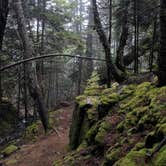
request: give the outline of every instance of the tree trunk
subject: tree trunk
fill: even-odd
[[[86,42],[86,50],[87,48],[86,52],[86,56],[91,58],[92,56],[93,58],[93,41],[92,28],[93,18],[92,7],[92,3],[89,7],[89,12],[88,27],[88,32]],[[90,78],[93,71],[93,62],[94,61],[91,60],[87,61],[86,66],[87,70],[86,68],[86,80]]]
[[[166,84],[166,1],[164,0],[160,0],[160,53],[159,57],[158,61],[159,60],[158,68],[159,72],[158,70],[158,75],[159,83],[158,81],[159,86],[165,86]]]
[[[27,77],[27,83],[31,97],[33,98],[35,102],[45,131],[47,131],[48,127],[48,113],[45,105],[40,86],[39,86],[36,74],[36,68],[32,63],[28,63],[26,67]],[[19,32],[23,44],[24,52],[24,56],[25,58],[29,58],[33,56],[34,52],[31,41],[30,40],[26,30],[25,18],[24,17],[23,10],[21,2],[21,0],[13,0],[14,8],[17,20]]]
[[[8,0],[0,0],[0,52],[2,49],[2,45],[4,34],[5,29],[7,20],[8,10]],[[2,87],[2,77],[0,72],[0,102],[2,99],[2,94],[3,96]],[[2,65],[1,59],[1,55],[0,57],[0,69]]]
[[[112,75],[117,82],[119,82],[123,81],[123,79],[121,75],[119,74],[117,69],[112,60],[111,53],[110,45],[105,33],[104,32],[101,22],[99,15],[99,13],[97,7],[96,0],[92,0],[93,4],[93,10],[94,18],[94,22],[96,27],[95,27],[100,39],[100,41],[102,44],[104,49],[106,62],[107,70],[107,86],[110,87],[111,79],[111,73]]]
[[[124,21],[122,25],[122,30],[120,38],[119,45],[117,51],[116,65],[118,68],[119,69],[124,72],[125,70],[125,68],[123,60],[124,48],[126,45],[126,44],[128,37],[128,30],[129,32],[128,22],[127,17],[128,19],[128,9],[126,5],[125,9],[126,8],[124,12],[124,16],[123,21]]]
[[[138,0],[134,0],[134,31],[135,29],[134,36],[134,58],[135,56],[134,61],[134,70],[135,74],[138,74],[138,56],[139,58],[138,51],[139,36],[139,26],[138,21],[139,23],[138,14],[138,2],[139,4]]]
[[[157,29],[157,17],[156,15],[154,22],[153,29],[153,33],[152,46],[149,59],[149,69],[151,73],[153,68],[154,52],[154,49],[156,41]]]

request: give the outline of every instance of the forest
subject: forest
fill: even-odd
[[[38,0],[0,0],[0,166],[166,166],[166,0],[161,0]]]

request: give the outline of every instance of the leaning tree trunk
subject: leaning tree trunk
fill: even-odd
[[[7,20],[8,10],[8,0],[0,0],[0,52],[2,49],[2,45],[4,34],[5,29]],[[2,83],[1,72],[0,74],[0,102],[2,98]],[[0,68],[1,66],[1,56],[0,58]]]
[[[27,83],[29,90],[29,92],[31,96],[34,100],[36,105],[45,131],[47,131],[48,127],[48,115],[46,107],[42,94],[41,89],[38,82],[36,74],[36,67],[31,63],[27,63],[26,67],[27,77]],[[22,41],[24,52],[24,58],[29,58],[33,56],[34,52],[32,45],[32,43],[27,33],[25,20],[22,6],[21,1],[22,0],[13,0],[14,8],[17,20],[19,32],[20,37]]]
[[[163,86],[166,85],[166,1],[164,0],[160,0],[160,50],[159,61],[158,68],[159,68],[158,70],[159,86]]]
[[[102,44],[104,49],[106,62],[107,70],[107,86],[110,87],[111,79],[111,73],[112,75],[117,82],[119,82],[123,81],[123,79],[121,75],[119,74],[117,69],[112,60],[111,55],[111,50],[110,45],[105,33],[104,32],[101,22],[99,15],[98,9],[97,6],[96,0],[92,0],[93,7],[94,21],[96,27],[95,27],[100,39],[100,41]]]

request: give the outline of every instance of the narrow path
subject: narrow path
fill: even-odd
[[[62,107],[59,117],[58,115],[59,120],[59,124],[57,128],[55,129],[58,131],[58,135],[55,131],[47,135],[38,138],[37,142],[33,143],[34,144],[23,145],[20,150],[15,153],[4,161],[8,163],[7,166],[51,166],[53,162],[54,161],[58,158],[63,155],[67,152],[67,148],[69,141],[69,136],[68,138],[69,133],[69,129],[72,113],[72,107],[64,107],[63,109]]]

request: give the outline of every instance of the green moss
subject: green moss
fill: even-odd
[[[145,163],[145,159],[146,151],[147,150],[143,149],[139,151],[131,151],[123,158],[117,161],[114,165],[115,166],[146,166],[147,164]]]
[[[118,132],[121,133],[124,131],[124,122],[122,122],[118,124],[117,129]]]
[[[94,138],[98,131],[99,126],[100,125],[96,124],[92,126],[88,131],[85,136],[85,138],[89,144],[93,142],[94,140]]]
[[[9,146],[5,148],[5,149],[1,151],[1,154],[5,155],[3,156],[8,156],[17,151],[18,149],[18,147],[14,145],[9,145]]]
[[[128,128],[131,126],[134,126],[132,125],[136,126],[136,125],[138,121],[138,120],[137,116],[133,115],[133,113],[131,112],[126,115],[125,123],[125,127]]]
[[[144,142],[140,142],[138,143],[137,143],[133,149],[134,151],[138,151],[144,148],[145,147],[145,143]]]
[[[77,149],[77,151],[80,151],[88,147],[88,144],[85,139],[79,146]]]
[[[134,92],[136,88],[136,85],[130,84],[132,85],[125,86],[122,90],[120,94],[120,99],[122,100],[132,95]]]
[[[103,144],[105,136],[107,135],[107,131],[105,129],[101,128],[98,132],[95,138],[95,141],[100,144]]]
[[[166,123],[159,125],[157,131],[157,133],[155,133],[159,136],[166,136]]]
[[[112,149],[107,151],[106,154],[106,158],[107,162],[106,163],[111,165],[116,162],[119,158],[120,157],[121,149],[119,148],[115,148],[117,149]]]
[[[109,122],[105,121],[101,123],[99,128],[98,131],[97,135],[95,137],[95,141],[98,143],[102,144],[104,141],[104,139],[108,132],[111,128],[111,124]]]
[[[37,123],[33,123],[33,124],[27,127],[24,133],[23,137],[25,140],[32,141],[36,141],[37,137],[39,134],[39,127]]]
[[[8,160],[5,164],[9,166],[9,165],[13,165],[17,163],[18,161],[15,159],[10,159],[12,160]]]
[[[90,122],[97,122],[98,120],[98,111],[96,109],[92,108],[93,109],[88,109],[87,114],[88,118]]]
[[[118,102],[119,100],[119,95],[116,93],[111,93],[113,94],[106,95],[102,95],[100,101],[101,99],[101,103],[105,105],[110,104],[114,104]]]
[[[154,161],[154,165],[159,166],[165,166],[166,162],[166,144],[159,152],[155,158]]]

